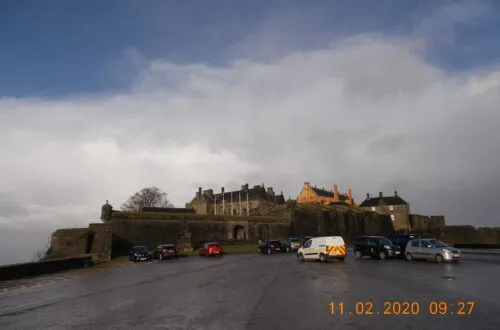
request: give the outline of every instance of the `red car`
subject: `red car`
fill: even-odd
[[[224,253],[223,250],[222,245],[221,247],[220,243],[214,242],[204,243],[203,245],[199,250],[199,256],[212,256],[216,255],[220,257],[222,257]]]

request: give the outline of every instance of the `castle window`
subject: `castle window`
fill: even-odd
[[[389,208],[389,210],[393,211],[394,210],[394,206],[390,205]]]
[[[376,207],[371,207],[372,212],[373,211],[376,211]]]

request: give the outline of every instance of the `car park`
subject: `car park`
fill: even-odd
[[[336,259],[339,261],[344,261],[346,254],[346,248],[344,240],[341,236],[327,236],[323,237],[315,237],[307,241],[302,247],[298,249],[297,254],[297,259],[302,262],[308,260],[318,260],[322,262],[326,262],[331,259]]]
[[[281,239],[280,241],[283,247],[283,252],[294,252],[298,250],[302,245],[302,244],[299,239],[295,238],[283,238],[285,239]]]
[[[129,260],[136,262],[141,261],[147,261],[152,259],[152,256],[149,250],[146,246],[133,246],[129,253]]]
[[[354,247],[354,251],[356,259],[360,259],[364,256],[369,256],[373,258],[377,258],[383,260],[389,258],[399,257],[401,253],[401,249],[398,245],[394,244],[388,239],[384,237],[378,236],[361,236],[356,239]]]
[[[281,242],[278,240],[264,240],[259,244],[258,248],[258,252],[263,253],[269,254],[273,254],[277,252],[281,252],[283,247]]]
[[[425,259],[429,260],[430,259],[434,260],[440,263],[443,262],[454,262],[459,261],[461,257],[461,253],[459,249],[449,246],[441,241],[434,239],[414,239],[409,241],[406,247],[406,252],[405,256],[408,261],[414,260]]]
[[[388,239],[394,244],[399,246],[401,251],[400,256],[400,258],[404,258],[406,254],[406,247],[409,241],[413,239],[422,238],[422,236],[421,235],[413,234],[397,234],[395,235],[389,236]]]
[[[156,259],[161,260],[173,258],[177,259],[178,257],[178,251],[175,245],[173,244],[160,244],[162,245],[158,245],[153,254],[153,258]]]
[[[221,243],[215,242],[207,242],[209,243],[204,243],[200,249],[198,251],[199,256],[217,256],[222,257],[224,253]]]

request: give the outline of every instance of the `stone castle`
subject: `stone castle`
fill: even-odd
[[[297,204],[318,204],[327,206],[342,205],[350,206],[354,206],[354,202],[351,189],[348,189],[348,193],[339,193],[337,184],[334,184],[333,191],[318,188],[315,186],[311,186],[309,182],[305,182],[301,190],[297,199]]]
[[[91,253],[96,260],[107,261],[116,256],[127,254],[132,245],[145,245],[152,247],[168,242],[175,242],[183,248],[199,246],[202,242],[211,241],[242,240],[254,242],[260,239],[304,235],[316,236],[341,235],[351,245],[358,235],[378,235],[385,236],[399,231],[419,233],[451,243],[475,243],[500,244],[500,228],[475,228],[471,226],[446,226],[444,216],[427,216],[410,213],[410,204],[395,191],[393,196],[385,196],[381,193],[374,197],[368,195],[360,205],[355,204],[350,188],[347,193],[340,193],[336,184],[331,192],[311,185],[306,181],[296,201],[285,200],[283,193],[275,194],[272,187],[265,188],[263,184],[250,187],[246,183],[239,190],[215,193],[210,189],[204,191],[200,188],[191,202],[187,203],[185,208],[146,208],[139,212],[115,211],[107,200],[101,209],[101,223],[90,223],[88,228],[74,228],[60,229],[53,233],[50,254],[53,259]]]
[[[201,215],[206,215],[210,214],[217,215],[228,215],[253,216],[268,215],[268,210],[272,208],[283,207],[286,203],[282,190],[279,195],[275,193],[272,187],[265,188],[264,184],[260,185],[256,185],[251,188],[246,184],[241,186],[241,189],[233,191],[225,191],[224,186],[219,193],[214,193],[213,189],[203,190],[201,186],[192,201],[186,204],[186,208],[191,208],[195,210],[196,214]]]

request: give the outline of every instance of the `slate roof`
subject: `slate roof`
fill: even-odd
[[[251,188],[232,191],[225,191],[224,194],[221,193],[210,194],[207,190],[203,192],[203,197],[206,202],[213,203],[216,199],[217,204],[222,203],[223,198],[223,194],[225,203],[230,203],[232,193],[233,202],[239,201],[239,197],[241,193],[241,200],[242,202],[247,200],[247,193],[249,201],[260,199],[258,200],[266,200],[274,202],[278,204],[285,204],[286,201],[282,191],[279,195],[275,194],[275,195],[268,194],[266,188],[260,185],[257,185]],[[196,196],[192,199],[191,203],[198,201]]]
[[[323,197],[333,197],[334,193],[333,191],[326,190],[315,187],[311,187],[311,188],[318,196]],[[340,201],[344,201],[348,200],[348,196],[345,196],[339,193],[339,199]]]
[[[388,196],[369,198],[365,199],[360,205],[360,207],[370,207],[377,206],[381,202],[386,205],[401,205],[410,204],[400,197],[400,196],[397,195],[393,196]]]

